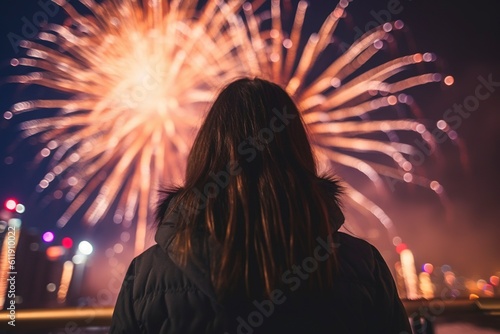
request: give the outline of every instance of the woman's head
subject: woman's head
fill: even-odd
[[[251,295],[269,295],[274,287],[282,285],[281,277],[285,271],[312,254],[318,237],[325,238],[331,231],[329,207],[336,206],[337,185],[332,180],[325,191],[325,182],[317,176],[316,165],[305,127],[296,106],[288,94],[277,85],[265,80],[244,78],[234,81],[223,89],[210,108],[195,140],[188,158],[185,186],[176,190],[176,199],[169,209],[179,212],[178,232],[173,245],[186,260],[192,250],[192,243],[200,234],[205,235],[217,246],[217,260],[213,263],[212,278],[219,296],[236,291],[245,291]],[[308,284],[319,286],[330,277],[332,261],[326,261],[322,267],[312,274]],[[160,206],[160,219],[165,215]]]
[[[234,81],[224,88],[213,103],[198,133],[188,158],[187,179],[195,179],[203,175],[208,176],[208,171],[216,172],[225,170],[228,163],[237,163],[245,173],[257,176],[261,172],[265,173],[282,167],[298,169],[312,174],[316,174],[316,167],[311,148],[299,111],[289,95],[279,86],[266,80],[245,78]]]

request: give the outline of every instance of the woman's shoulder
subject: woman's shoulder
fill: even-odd
[[[362,239],[343,232],[337,231],[334,235],[334,239],[338,248],[344,247],[344,251],[347,247],[350,250],[357,250],[356,254],[361,256],[363,255],[368,256],[373,255],[373,252],[377,250],[374,246],[365,240]]]
[[[160,246],[156,244],[150,247],[132,259],[126,274],[131,282],[132,280],[136,285],[138,281],[144,280],[144,275],[150,275],[155,272],[162,272],[163,267],[165,266],[168,259],[164,254]]]
[[[334,235],[334,240],[337,250],[337,258],[338,264],[343,272],[360,277],[371,278],[375,270],[381,265],[386,265],[380,253],[375,246],[364,240],[342,232],[336,232]]]

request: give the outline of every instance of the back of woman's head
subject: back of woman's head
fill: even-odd
[[[188,159],[187,180],[196,179],[200,176],[208,176],[207,171],[199,168],[203,166],[213,171],[220,171],[225,169],[228,162],[238,162],[243,169],[243,174],[248,176],[268,173],[281,174],[277,171],[280,165],[314,174],[316,168],[310,145],[298,110],[294,103],[287,93],[276,84],[260,79],[244,79],[232,82],[218,96],[207,115],[195,141]]]
[[[244,78],[233,82],[224,88],[213,103],[198,133],[188,158],[185,186],[176,190],[175,200],[169,209],[179,211],[178,232],[173,244],[186,261],[192,251],[193,239],[205,234],[216,248],[217,255],[212,257],[212,280],[220,298],[240,291],[253,296],[268,296],[273,289],[285,285],[283,275],[311,255],[318,245],[316,240],[319,236],[324,240],[331,232],[329,207],[336,206],[336,195],[338,188],[334,181],[326,181],[318,177],[313,153],[298,109],[288,94],[276,84],[260,79],[250,79]],[[309,275],[307,286],[324,287],[331,284],[331,272],[334,258],[330,257]]]

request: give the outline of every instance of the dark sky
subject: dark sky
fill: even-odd
[[[491,91],[491,94],[456,128],[464,147],[458,147],[448,140],[439,145],[440,156],[431,157],[421,168],[421,172],[444,185],[450,201],[441,204],[435,194],[399,184],[394,194],[381,202],[394,220],[403,238],[415,252],[417,262],[448,263],[465,277],[477,278],[500,271],[498,238],[500,234],[500,178],[497,174],[500,166],[500,83]],[[500,82],[500,16],[494,1],[449,1],[415,0],[387,1],[381,0],[360,0],[352,2],[348,9],[349,15],[341,30],[341,38],[350,44],[354,35],[349,29],[357,28],[364,31],[367,24],[382,20],[404,20],[407,30],[396,35],[401,45],[396,55],[408,52],[434,52],[439,58],[434,69],[455,77],[455,84],[449,88],[438,84],[415,89],[411,92],[431,127],[455,104],[463,104],[469,96],[474,96],[482,79]],[[38,177],[44,176],[33,162],[32,156],[37,148],[24,144],[13,165],[6,165],[0,160],[0,203],[11,195],[32,204],[26,216],[27,225],[39,227],[37,218],[41,215],[49,217],[64,209],[65,203],[50,204],[50,210],[39,205],[40,200],[34,192]],[[8,39],[8,32],[20,34],[24,23],[23,17],[30,19],[39,8],[34,0],[3,0],[0,5],[0,78],[2,82],[12,71],[7,64],[16,54]],[[1,85],[0,90],[0,114],[8,110],[9,106],[25,97],[22,90],[11,85]],[[336,2],[312,0],[306,23],[322,22]],[[3,118],[0,122],[0,151],[3,160],[7,148],[14,140],[16,132],[15,122],[6,122]],[[85,229],[76,222],[72,230],[65,232],[71,235],[97,233]],[[392,251],[383,241],[372,240],[387,254]],[[53,228],[55,224],[45,221],[45,228]],[[465,155],[468,163],[462,163]],[[60,15],[53,20],[61,20]]]

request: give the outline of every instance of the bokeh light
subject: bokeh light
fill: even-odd
[[[444,279],[446,284],[450,286],[453,286],[455,282],[456,278],[456,276],[453,271],[448,271],[444,273]]]
[[[9,210],[14,210],[16,208],[17,204],[16,200],[10,199],[5,202],[5,207]]]
[[[124,248],[122,244],[120,243],[118,243],[114,245],[113,250],[115,253],[119,254],[123,252]]]
[[[19,203],[19,204],[16,205],[15,209],[17,213],[21,214],[25,212],[25,207],[24,205]]]
[[[476,284],[477,284],[477,288],[481,290],[483,290],[487,283],[484,279],[479,279]]]
[[[78,250],[84,255],[90,255],[93,251],[93,246],[87,241],[83,241],[79,243]]]
[[[42,235],[43,242],[44,241],[48,243],[52,242],[54,240],[54,236],[53,232],[48,231],[46,232]]]
[[[444,80],[444,83],[449,86],[453,85],[454,81],[454,77],[452,76],[446,76]]]
[[[52,247],[48,247],[46,251],[47,258],[52,261],[58,260],[61,256],[63,256],[66,252],[65,248],[61,246],[50,246]]]
[[[48,283],[46,287],[47,291],[50,292],[54,292],[56,289],[56,285],[53,283]]]
[[[401,237],[397,236],[393,238],[392,241],[394,246],[398,246],[402,241]]]
[[[62,239],[62,246],[68,249],[72,247],[73,245],[73,240],[71,239],[72,238],[66,237]]]
[[[80,254],[77,254],[72,257],[72,261],[73,263],[78,265],[79,264],[83,264],[85,261],[85,256],[84,256]]]
[[[427,273],[430,274],[432,274],[434,267],[431,263],[426,263],[422,266],[422,270]]]
[[[487,297],[493,297],[495,293],[494,288],[491,284],[485,284],[482,289],[484,293]]]
[[[406,244],[404,243],[399,243],[396,247],[396,252],[399,254],[404,250],[408,248]]]

